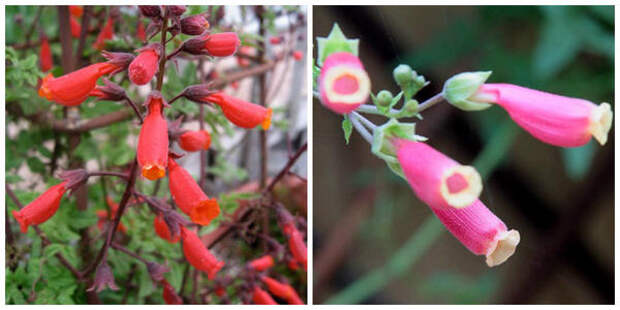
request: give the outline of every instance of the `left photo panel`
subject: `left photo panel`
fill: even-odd
[[[307,10],[306,6],[89,6],[73,5],[69,6],[6,6],[5,179],[5,300],[8,304],[307,304],[307,118]]]

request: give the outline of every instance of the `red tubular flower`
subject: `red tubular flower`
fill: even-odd
[[[93,43],[93,48],[94,48],[98,50],[102,50],[105,46],[106,41],[112,39],[114,36],[114,27],[113,20],[112,18],[108,18],[108,19],[105,26],[101,30],[94,44]]]
[[[239,86],[238,81],[232,81],[230,85],[233,89],[238,90]]]
[[[293,57],[296,61],[300,61],[303,57],[303,53],[301,51],[297,50],[295,51],[294,51],[292,55]]]
[[[253,291],[253,295],[252,300],[255,304],[262,305],[276,305],[278,304],[268,293],[257,286],[255,286]]]
[[[292,254],[296,261],[303,265],[307,271],[307,249],[301,233],[296,229],[289,234],[289,247]]]
[[[170,192],[175,202],[180,209],[189,216],[193,222],[202,225],[208,225],[213,219],[219,215],[220,209],[216,200],[207,196],[189,173],[184,168],[180,166],[170,157],[168,162],[169,174],[169,186]]]
[[[262,282],[266,284],[269,290],[272,294],[285,300],[290,304],[296,304],[300,305],[304,303],[294,289],[294,288],[287,284],[282,283],[272,278],[265,276],[261,277]]]
[[[107,210],[95,210],[96,214],[99,219],[97,222],[97,227],[101,230],[103,231],[105,223],[113,219],[113,216],[109,216],[109,214]],[[117,231],[119,232],[126,233],[127,229],[125,225],[121,222],[120,221],[117,227]],[[113,214],[117,213],[115,212],[115,210]]]
[[[167,123],[163,116],[163,108],[167,105],[158,91],[152,91],[147,98],[144,105],[148,107],[148,113],[144,120],[139,136],[137,152],[137,158],[138,162],[142,168],[142,175],[149,180],[155,180],[165,176],[165,171],[168,161],[168,136]]]
[[[238,98],[230,96],[222,92],[219,92],[209,95],[204,98],[205,101],[214,103],[220,106],[226,118],[234,124],[240,127],[250,129],[255,127],[260,124],[263,129],[266,130],[270,127],[271,121],[272,109],[248,102],[242,100]]]
[[[183,242],[183,252],[188,262],[197,269],[207,273],[209,279],[213,279],[219,270],[223,267],[225,263],[217,260],[217,259],[204,245],[196,233],[182,226],[181,231]]]
[[[153,77],[158,70],[158,63],[162,48],[160,43],[153,43],[137,50],[138,54],[131,63],[129,67],[129,77],[132,82],[137,85],[143,85],[148,83]]]
[[[281,37],[271,37],[269,41],[270,41],[271,44],[276,45],[281,43]]]
[[[174,287],[172,287],[165,279],[160,282],[163,288],[163,292],[162,295],[164,300],[166,304],[183,304],[183,301],[181,297],[175,292]]]
[[[234,32],[225,32],[223,33],[218,33],[209,35],[206,40],[205,47],[210,56],[223,57],[230,56],[234,54],[241,43],[236,33]]]
[[[70,5],[69,7],[69,11],[71,16],[79,18],[80,17],[83,15],[83,7],[81,6],[74,5]]]
[[[136,37],[142,42],[145,42],[146,40],[146,34],[144,26],[141,20],[139,18],[138,21],[136,33]]]
[[[196,131],[188,131],[182,134],[179,138],[178,142],[180,147],[184,150],[190,152],[194,152],[202,150],[207,150],[210,146],[211,142],[211,138],[209,133],[205,130],[200,130]]]
[[[62,182],[62,183],[52,186],[45,192],[23,208],[18,211],[13,210],[12,213],[15,218],[20,224],[21,233],[26,233],[29,225],[37,225],[45,222],[54,215],[58,208],[62,197],[67,190],[66,186],[67,182]]]
[[[288,258],[287,264],[288,268],[294,271],[297,271],[299,268],[299,266],[297,262],[294,258],[290,258],[289,260]]]
[[[48,36],[42,35],[41,39],[40,52],[40,63],[41,71],[44,72],[48,71],[52,68],[53,64],[51,50],[47,37]]]
[[[260,272],[268,269],[274,266],[274,261],[271,255],[265,255],[257,259],[250,261],[248,265],[253,269]]]
[[[118,64],[107,62],[105,63],[96,63],[56,78],[50,74],[43,78],[42,84],[38,92],[40,97],[44,97],[49,100],[65,106],[76,106],[82,103],[88,97],[90,92],[96,87],[97,80],[102,76],[110,73],[121,68]]]
[[[226,291],[224,287],[220,286],[219,286],[215,288],[215,294],[219,297],[221,297],[225,295],[226,293]]]
[[[175,243],[179,241],[181,236],[178,233],[176,236],[172,237],[169,229],[168,226],[164,220],[163,215],[162,213],[159,213],[154,219],[153,225],[156,232],[158,236],[165,240],[166,240],[171,243]]]
[[[70,24],[71,34],[74,38],[78,38],[80,37],[81,29],[81,25],[78,21],[74,16],[71,16],[70,19]]]

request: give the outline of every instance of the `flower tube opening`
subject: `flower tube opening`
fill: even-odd
[[[218,216],[220,212],[220,208],[215,198],[209,198],[198,202],[192,209],[190,213],[190,217],[193,222],[202,225],[208,225],[210,222],[212,220]]]
[[[516,230],[511,230],[497,234],[494,242],[494,246],[491,247],[486,255],[486,262],[489,267],[493,267],[501,264],[506,261],[509,257],[513,255],[520,240],[520,233]]]
[[[447,169],[444,173],[442,177],[440,189],[441,195],[450,206],[456,208],[465,208],[478,198],[482,190],[482,184],[480,175],[473,167],[457,165]]]
[[[613,113],[609,104],[605,102],[594,108],[590,116],[589,132],[601,145],[605,145],[608,137],[608,133],[611,128],[613,117]]]

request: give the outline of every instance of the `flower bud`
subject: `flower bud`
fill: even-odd
[[[206,150],[209,149],[211,142],[211,138],[209,133],[205,130],[200,130],[196,131],[188,131],[182,134],[179,138],[178,142],[180,147],[184,150],[190,152],[194,152],[202,150]]]
[[[408,65],[404,64],[399,64],[393,71],[393,77],[397,84],[403,86],[401,85],[405,85],[409,83],[413,80],[413,72],[412,68]]]
[[[181,32],[188,35],[199,35],[204,33],[209,27],[209,23],[204,14],[197,14],[199,15],[194,15],[186,17],[180,20],[180,24]]]
[[[378,93],[376,97],[377,99],[376,103],[380,106],[385,107],[387,107],[391,105],[393,98],[393,97],[392,93],[388,90],[383,90]]]
[[[153,43],[135,51],[139,53],[131,63],[129,67],[129,77],[132,82],[137,85],[145,85],[150,81],[158,70],[158,63],[160,55],[161,55],[162,47],[160,43]]]
[[[280,36],[274,36],[269,39],[269,41],[272,45],[276,45],[280,44],[282,39],[281,38]]]
[[[370,93],[370,80],[359,58],[353,54],[345,52],[337,52],[329,55],[325,60],[319,76],[319,87],[321,103],[328,108],[333,111],[340,114],[347,114],[354,110],[366,101]]]
[[[166,304],[183,304],[183,299],[178,295],[173,287],[164,279],[160,283],[162,286],[163,290],[162,295],[164,300]]]
[[[30,203],[18,211],[13,210],[12,214],[19,223],[22,234],[27,232],[28,226],[33,225],[37,225],[43,223],[53,216],[58,209],[62,197],[67,189],[67,182],[66,181],[51,187],[45,192]]]
[[[292,54],[293,58],[297,61],[301,61],[299,60],[303,59],[303,53],[301,51],[297,50],[292,52],[294,53]]]
[[[115,66],[115,68],[109,72],[110,75],[114,75],[127,69],[136,56],[130,53],[115,52],[101,51],[101,55],[108,60],[107,63]]]
[[[162,281],[166,281],[163,274],[171,270],[169,268],[163,265],[152,262],[150,262],[150,261],[146,263],[147,269],[152,280],[153,280],[154,284]]]
[[[477,100],[472,97],[490,76],[491,71],[487,71],[485,72],[467,72],[458,74],[452,77],[445,82],[443,92],[443,96],[449,103],[458,108],[465,111],[477,111],[489,108],[491,104]]]
[[[223,33],[218,33],[209,35],[206,40],[205,47],[209,55],[217,57],[224,57],[233,55],[237,50],[241,43],[236,33],[234,32],[225,32]]]
[[[179,16],[186,12],[186,6],[184,5],[167,5],[166,7],[166,11],[168,15],[173,16]]]
[[[156,5],[141,5],[139,6],[138,6],[140,10],[143,15],[149,18],[161,18],[161,10],[160,6]]]

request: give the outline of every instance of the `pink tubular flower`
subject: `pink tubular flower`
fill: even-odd
[[[63,182],[49,188],[49,189],[30,203],[18,211],[13,210],[12,214],[19,223],[22,234],[27,232],[28,226],[41,224],[53,216],[58,209],[62,197],[67,189],[67,182]]]
[[[158,63],[161,50],[161,44],[157,43],[153,43],[137,50],[139,54],[131,63],[129,67],[129,77],[132,82],[137,85],[145,85],[150,81],[158,70]]]
[[[367,73],[358,57],[350,53],[344,52],[338,52],[329,55],[325,60],[319,78],[319,86],[321,103],[333,111],[340,114],[347,114],[354,110],[367,100],[370,92],[370,80]]]
[[[183,251],[185,256],[189,263],[197,269],[205,272],[208,274],[208,278],[212,280],[216,274],[225,264],[223,261],[218,261],[216,257],[206,248],[196,233],[184,227],[181,228],[181,233],[183,241]]]
[[[430,207],[432,210],[448,230],[465,246],[475,255],[486,255],[486,262],[489,267],[497,266],[505,261],[513,255],[520,240],[520,233],[516,230],[512,230],[508,231],[506,225],[485,206],[480,200],[476,200],[473,204],[465,208],[459,209],[443,209]]]
[[[482,189],[481,177],[472,166],[464,166],[453,160],[424,143],[405,140],[400,140],[395,143],[398,159],[405,175],[412,189],[421,200],[434,208],[442,208],[446,209],[457,208],[464,208],[475,202],[478,198]]]
[[[518,231],[514,230],[507,231],[505,224],[490,211],[478,198],[481,188],[480,176],[472,167],[462,166],[424,143],[405,140],[401,140],[396,143],[398,160],[409,183],[418,197],[428,205],[448,230],[464,245],[473,253],[479,255],[486,255],[487,265],[491,267],[501,264],[513,254],[520,239]]]
[[[514,121],[535,137],[549,144],[562,147],[575,147],[585,145],[593,136],[602,146],[606,143],[608,133],[611,127],[613,115],[610,105],[606,102],[598,105],[586,100],[561,96],[509,84],[484,84],[471,99],[487,102],[495,102],[506,110]]]

